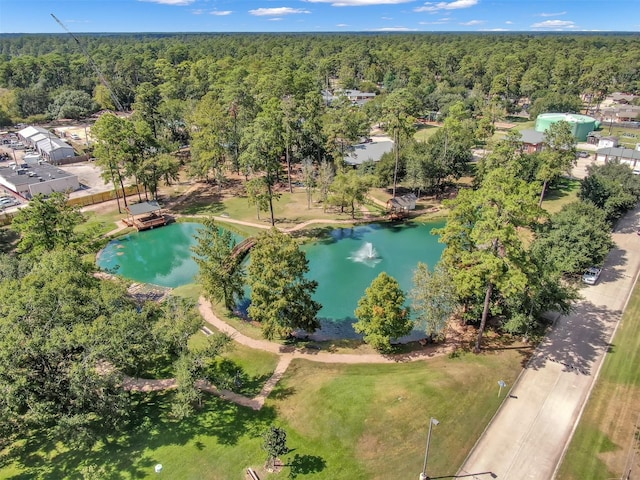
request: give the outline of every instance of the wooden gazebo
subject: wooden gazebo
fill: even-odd
[[[135,228],[139,231],[153,228],[159,226],[163,226],[167,224],[167,217],[161,213],[162,208],[157,201],[151,201],[149,202],[143,202],[127,206],[128,217],[123,219],[124,223]]]

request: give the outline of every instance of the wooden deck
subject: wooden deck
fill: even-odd
[[[140,231],[149,229],[153,229],[154,227],[163,226],[167,224],[167,217],[163,215],[153,215],[146,217],[140,217],[126,218],[122,221],[128,226],[136,228],[137,231]]]

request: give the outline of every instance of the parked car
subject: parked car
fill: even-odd
[[[14,206],[19,204],[19,202],[13,198],[9,197],[5,197],[5,198],[0,199],[0,206],[4,208],[5,207]]]
[[[584,273],[582,278],[584,283],[590,285],[595,285],[601,273],[602,269],[597,267],[589,267]]]
[[[585,151],[579,151],[578,153],[578,157],[583,158],[587,158],[589,157],[589,153]]]

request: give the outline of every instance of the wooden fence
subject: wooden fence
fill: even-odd
[[[70,206],[77,206],[81,207],[117,199],[114,189],[110,191],[102,192],[89,195],[69,199],[67,203]],[[133,185],[124,188],[127,196],[133,195],[138,193],[137,186]],[[121,199],[121,191],[118,189],[118,195]]]
[[[111,190],[111,191],[102,192],[80,197],[72,198],[67,201],[67,205],[81,207],[97,204],[116,199],[115,191]],[[5,226],[10,224],[18,212],[4,212],[0,213],[0,226]],[[138,194],[137,185],[129,186],[124,188],[127,196]],[[121,191],[118,190],[118,195],[121,199]]]

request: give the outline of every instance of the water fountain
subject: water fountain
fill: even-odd
[[[368,266],[372,267],[378,264],[381,260],[376,250],[371,242],[366,242],[356,251],[348,258],[357,263],[362,263]]]
[[[432,266],[436,264],[442,253],[444,246],[432,232],[433,228],[442,228],[444,222],[429,224],[406,224],[389,226],[373,224],[333,230],[327,236],[301,246],[309,262],[308,279],[318,281],[318,287],[313,298],[323,306],[318,315],[322,324],[322,335],[328,338],[358,338],[352,327],[358,302],[377,275],[383,270],[398,281],[403,291],[408,292],[413,286],[413,273],[419,261]],[[196,243],[194,237],[200,224],[176,222],[166,227],[133,234],[110,242],[98,259],[99,268],[110,271],[117,270],[118,275],[137,281],[172,287],[176,287],[194,282],[198,267],[191,257],[190,246]],[[423,337],[425,332],[417,332]]]

